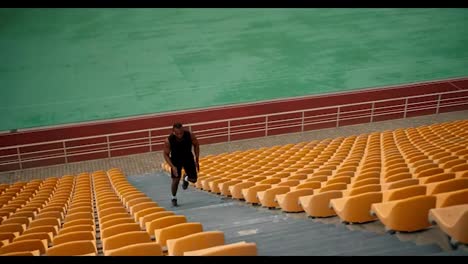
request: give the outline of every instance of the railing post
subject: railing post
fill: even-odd
[[[373,121],[374,111],[375,105],[375,101],[372,102],[371,112],[370,123],[374,122]]]
[[[265,120],[265,136],[268,136],[268,115],[266,115]]]
[[[436,114],[439,114],[439,110],[441,98],[441,94],[439,94],[438,97],[436,110]]]
[[[305,113],[306,112],[302,111],[302,115],[301,128],[301,132],[304,132],[304,123]]]
[[[408,98],[405,98],[405,102],[404,113],[404,118],[406,118],[407,114],[408,102]]]
[[[339,127],[339,123],[340,117],[341,106],[338,106],[337,116],[336,123],[336,127]]]
[[[228,120],[228,142],[230,142],[230,137],[231,139],[230,135],[231,137],[230,133],[230,130],[231,122],[232,121]]]
[[[63,145],[62,143],[64,152],[65,160],[66,165],[68,162],[67,152],[66,147],[65,141],[62,141]]]
[[[110,146],[109,136],[107,134],[106,138],[107,142],[108,157],[109,159],[111,157]]]
[[[148,130],[148,137],[150,149],[150,152],[154,151],[152,149],[152,141],[151,134],[151,130]]]
[[[24,169],[23,168],[22,163],[20,152],[20,151],[19,147],[17,147],[17,152],[19,164],[20,166],[20,170]]]

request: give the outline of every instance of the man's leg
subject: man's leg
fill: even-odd
[[[171,189],[173,198],[174,197],[175,197],[177,193],[179,183],[180,179],[180,177],[177,178],[173,177],[172,180]]]
[[[197,180],[197,172],[196,168],[195,163],[194,161],[190,161],[185,163],[184,165],[184,169],[187,175],[186,178],[184,175],[183,184],[183,189],[187,189],[189,182],[195,183]]]
[[[181,173],[182,167],[180,166],[176,166],[177,168],[177,176],[179,177],[175,177],[173,172],[171,168],[171,174],[172,182],[171,187],[172,197],[171,201],[173,205],[173,206],[177,206],[177,200],[176,196],[180,179],[181,179]]]

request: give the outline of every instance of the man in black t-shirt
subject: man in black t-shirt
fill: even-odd
[[[189,186],[189,181],[193,183],[197,182],[197,173],[199,170],[199,144],[197,139],[194,134],[186,130],[181,123],[175,123],[173,126],[173,132],[166,138],[164,146],[164,158],[171,168],[171,173],[172,183],[171,187],[172,195],[172,199],[171,199],[173,206],[178,206],[176,195],[181,175],[182,168],[184,168],[185,173],[182,186],[184,190]],[[195,153],[195,160],[192,151],[192,145]]]

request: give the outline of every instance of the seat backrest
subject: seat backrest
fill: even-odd
[[[443,181],[455,178],[455,173],[442,173],[420,179],[421,184],[426,184]]]
[[[389,177],[383,180],[387,183],[398,181],[404,179],[412,178],[412,174],[408,172],[402,172]]]
[[[136,211],[137,212],[141,210],[142,210],[153,207],[159,207],[158,203],[151,201],[146,201],[148,202],[144,202],[138,203],[130,207],[130,212],[133,216],[134,215]]]
[[[415,196],[424,195],[426,194],[426,186],[420,185],[411,185],[413,186],[409,186],[396,189],[392,190],[385,191],[383,194],[383,202],[385,202],[404,199]]]
[[[319,189],[321,186],[321,182],[317,181],[310,181],[308,182],[302,183],[296,186],[295,185],[295,189],[309,188],[314,189]]]
[[[389,190],[396,189],[404,187],[414,185],[418,185],[420,180],[412,178],[410,179],[405,179],[390,183],[384,185],[386,186],[381,189]]]
[[[33,239],[47,240],[47,241],[49,244],[52,240],[52,234],[48,232],[36,232],[38,233],[34,233],[23,235],[22,235],[13,239],[14,242],[17,241]]]
[[[436,183],[433,183],[434,185],[429,184],[427,193],[428,195],[432,195],[447,192],[459,190],[468,188],[468,178],[455,178],[457,179],[453,179],[440,182]]]
[[[164,247],[166,246],[166,242],[168,239],[172,239],[177,238],[196,233],[203,232],[203,227],[201,223],[197,222],[193,222],[189,223],[182,223],[155,230],[155,238],[157,243]]]
[[[0,232],[17,232],[20,234],[24,232],[26,228],[27,227],[23,224],[16,223],[12,223],[10,224],[1,224],[0,227]]]
[[[447,162],[443,164],[442,164],[441,168],[446,169],[451,169],[457,166],[461,165],[465,165],[464,167],[468,168],[468,165],[465,160],[456,159]]]
[[[424,164],[423,164],[415,168],[414,171],[415,174],[418,174],[423,171],[434,168],[438,168],[437,164],[431,163],[426,163]]]
[[[353,183],[351,183],[351,187],[354,188],[356,188],[372,184],[380,184],[380,178],[377,178],[373,177],[371,178],[367,178],[360,180],[356,181]]]
[[[94,214],[90,212],[79,212],[75,213],[71,213],[73,214],[67,213],[67,214],[65,218],[65,222],[73,221],[83,219],[94,219]]]
[[[468,171],[468,163],[462,163],[464,164],[459,164],[455,166],[454,166],[451,168],[450,169],[451,172],[457,172]]]
[[[142,192],[138,190],[138,189],[133,186],[129,185],[125,183],[121,183],[117,188],[120,195],[122,196],[133,193],[140,192]]]
[[[53,212],[58,211],[64,213],[65,213],[65,207],[63,206],[47,206],[40,210],[41,213],[48,212]]]
[[[53,246],[73,241],[88,240],[94,241],[96,240],[94,231],[74,231],[76,232],[71,232],[63,234],[56,235],[53,239]]]
[[[187,221],[186,217],[182,215],[174,215],[170,216],[166,216],[146,223],[146,231],[150,234],[152,235],[156,229],[158,229],[162,228],[181,223],[186,223]]]
[[[364,180],[365,179],[380,178],[380,172],[374,171],[371,171],[363,173],[358,173],[357,175],[353,177],[354,179],[354,181]]]
[[[163,207],[150,207],[145,209],[139,210],[140,211],[134,213],[134,218],[136,222],[139,222],[140,218],[150,214],[158,212],[165,211],[165,208]]]
[[[93,219],[76,219],[78,220],[65,221],[63,225],[63,228],[65,228],[78,225],[95,225],[95,223]]]
[[[40,226],[31,228],[31,227],[29,228],[23,232],[23,235],[35,233],[40,233],[45,232],[49,233],[49,232],[53,234],[54,236],[57,235],[58,231],[58,226],[50,226],[45,225],[47,226]]]
[[[73,200],[70,204],[70,210],[75,209],[81,207],[92,207],[93,205],[92,201],[81,199],[77,199],[79,200]]]
[[[138,198],[142,198],[147,197],[144,193],[138,192],[134,192],[136,193],[132,193],[123,197],[122,200],[128,208],[128,202],[134,199]]]
[[[127,207],[129,207],[145,202],[153,202],[153,200],[151,198],[147,197],[139,197],[128,201],[126,204]]]
[[[61,230],[57,233],[60,235],[73,232],[82,231],[90,231],[95,232],[95,226],[86,224],[82,225],[73,225],[73,226],[60,229]]]
[[[463,204],[468,204],[468,188],[466,189],[443,193],[438,195],[436,195],[437,199],[436,207],[441,208],[439,207],[444,207]],[[444,199],[442,199],[442,195]]]
[[[286,180],[288,181],[281,182],[276,185],[277,186],[290,186],[288,187],[296,186],[300,184],[300,181],[298,180]]]
[[[364,178],[367,177],[367,178],[372,177],[369,173],[378,173],[380,177],[380,175],[382,164],[381,166],[381,161],[379,161],[375,162],[369,163],[363,166],[362,167],[358,174],[353,177],[359,177],[359,176]]]
[[[119,201],[119,198],[114,192],[110,191],[108,192],[103,192],[96,194],[96,200],[99,204],[99,202],[110,201]]]
[[[77,206],[70,208],[67,212],[67,214],[72,215],[70,214],[79,213],[84,213],[88,212],[89,213],[93,213],[93,207],[92,209],[91,205],[84,205],[78,204],[81,206]]]
[[[119,234],[103,239],[103,246],[104,254],[107,250],[111,250],[119,248],[128,245],[140,243],[144,243],[151,242],[151,239],[147,232],[143,231],[130,231],[132,232],[128,232],[120,234]]]
[[[164,217],[168,216],[175,215],[175,213],[171,211],[162,211],[158,212],[152,213],[141,218],[140,219],[140,225],[146,227],[146,223],[148,223],[154,220]]]
[[[128,245],[112,250],[107,250],[105,255],[108,256],[163,256],[162,246],[157,243],[153,242],[148,242],[146,243],[140,243],[136,244]]]
[[[339,174],[343,173],[344,172],[355,172],[357,170],[357,166],[343,166],[345,167],[341,167],[336,170],[336,173]]]
[[[399,200],[393,209],[393,213],[396,215],[408,215],[408,209],[406,208],[421,208],[421,205],[425,205],[429,208],[428,213],[430,208],[435,208],[436,204],[436,197],[434,196],[420,195],[419,196],[415,196]]]
[[[326,182],[326,186],[328,186],[332,184],[339,183],[345,183],[347,184],[351,182],[351,177],[347,176],[342,176],[340,177],[335,177],[330,179]]]
[[[16,237],[17,238],[16,234],[13,232],[0,232],[0,241],[4,241],[5,240],[9,242],[13,241]]]
[[[110,237],[112,237],[114,235],[131,231],[139,231],[141,230],[140,226],[136,223],[132,222],[134,223],[123,223],[115,225],[116,226],[111,226],[105,229],[101,230],[101,237],[104,239]]]
[[[92,195],[91,191],[85,190],[87,191],[82,190],[84,191],[76,192],[75,192],[74,196],[73,194],[73,199],[71,200],[80,199],[85,199],[92,200]]]
[[[360,187],[354,188],[344,192],[343,195],[348,196],[358,195],[361,194],[369,192],[376,192],[381,191],[381,185],[379,184],[368,184],[370,185],[365,185]]]
[[[97,254],[97,250],[96,245],[93,241],[87,240],[83,240],[81,241],[76,241],[68,242],[48,248],[45,255],[48,256],[72,256],[90,254]]]
[[[40,254],[39,250],[35,250],[33,251],[29,251],[15,252],[7,253],[0,255],[3,256],[40,256]]]
[[[193,251],[188,251],[184,252],[184,256],[257,256],[257,248],[255,243],[247,243],[244,241],[239,242],[225,245],[216,246],[204,249]]]
[[[118,213],[128,213],[126,209],[126,208],[122,207],[124,206],[122,204],[121,207],[114,207],[105,209],[99,212],[98,213],[100,219],[101,219],[107,216]]]
[[[444,169],[436,167],[437,168],[433,168],[427,169],[422,171],[417,174],[416,173],[416,178],[421,178],[431,176],[445,172],[444,171]]]
[[[131,217],[131,215],[127,212],[123,212],[118,213],[114,213],[106,216],[99,219],[100,224],[102,224],[108,222],[108,221],[120,218]]]
[[[280,182],[281,180],[281,178],[268,178],[270,179],[265,179],[260,181],[259,184],[275,184]]]
[[[54,211],[56,212],[46,212],[37,214],[37,217],[36,215],[35,220],[39,219],[48,218],[57,218],[62,220],[64,217],[63,213],[59,211]]]
[[[16,223],[23,224],[27,226],[28,226],[31,220],[27,217],[17,217],[13,215],[7,219],[1,222],[3,224],[12,223]]]
[[[313,177],[309,177],[304,181],[306,182],[311,181],[315,181],[324,182],[328,180],[328,176],[311,176]]]
[[[409,168],[405,166],[403,167],[401,167],[395,168],[391,170],[385,172],[384,177],[385,178],[391,177],[398,174],[405,172],[409,172]]]
[[[329,169],[330,170],[323,170],[317,171],[311,174],[313,176],[311,177],[320,176],[329,176],[333,174],[333,170]]]
[[[119,218],[107,221],[107,222],[100,224],[100,229],[103,230],[104,230],[119,224],[130,223],[135,223],[134,219],[130,217],[125,217],[123,218]]]
[[[22,240],[14,242],[11,243],[0,248],[0,254],[10,253],[15,252],[19,252],[28,251],[39,250],[41,254],[45,254],[47,247],[47,240],[35,239],[29,239],[25,240]]]
[[[183,256],[184,251],[191,251],[211,247],[225,244],[224,232],[218,231],[206,231],[204,232],[196,233],[182,237],[174,239],[170,239],[166,241],[168,250],[168,256]]]
[[[122,207],[124,205],[119,201],[110,201],[108,202],[103,203],[99,203],[98,202],[97,207],[98,212],[108,208],[118,207]]]
[[[319,188],[319,193],[320,193],[332,190],[345,190],[347,186],[347,184],[345,183],[335,183],[326,186],[320,189]]]

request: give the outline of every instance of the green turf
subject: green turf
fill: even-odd
[[[0,130],[34,127],[222,105],[332,92],[412,82],[468,76],[468,9],[414,9],[0,9],[0,49],[2,61],[0,65]]]

